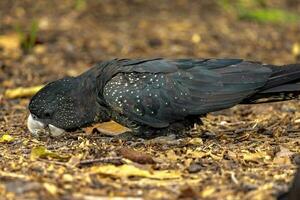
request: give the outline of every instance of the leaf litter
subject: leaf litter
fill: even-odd
[[[113,57],[229,57],[233,56],[270,63],[279,64],[299,62],[299,26],[292,24],[258,24],[233,18],[231,14],[219,10],[216,1],[205,2],[187,1],[161,1],[155,4],[149,2],[128,4],[122,1],[108,2],[88,1],[82,9],[71,10],[75,7],[70,0],[63,4],[57,1],[59,8],[40,2],[29,1],[33,5],[19,4],[10,7],[5,3],[0,21],[8,30],[0,29],[0,197],[6,199],[175,199],[273,199],[281,193],[286,192],[299,162],[300,144],[300,107],[298,101],[250,106],[239,106],[223,111],[209,114],[203,121],[204,125],[197,125],[179,137],[175,135],[161,136],[150,140],[136,139],[128,141],[112,137],[128,130],[110,122],[104,125],[98,124],[69,134],[59,139],[45,138],[39,141],[31,137],[26,127],[27,107],[30,97],[48,82],[66,75],[73,76],[80,74],[92,63]],[[32,43],[32,52],[22,52],[21,42],[14,27],[18,23],[31,25],[32,20],[29,16],[37,16],[42,25],[36,32],[41,44]],[[291,6],[287,3],[282,3],[283,8],[297,10],[300,6]],[[52,15],[51,9],[58,10],[62,18]],[[266,7],[276,1],[266,1]],[[142,16],[135,10],[145,10]]]

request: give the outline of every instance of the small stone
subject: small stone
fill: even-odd
[[[156,38],[152,38],[148,40],[148,45],[151,47],[157,47],[162,45],[162,41],[160,39]]]
[[[300,154],[296,154],[292,156],[292,158],[293,162],[297,165],[300,165]]]
[[[216,134],[212,132],[207,132],[203,133],[202,137],[205,138],[212,138],[216,137]]]
[[[192,163],[189,167],[188,169],[189,173],[196,173],[200,171],[201,171],[202,167],[201,165],[196,163]]]

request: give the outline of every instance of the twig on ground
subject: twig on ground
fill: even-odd
[[[80,161],[80,165],[87,165],[97,163],[110,163],[118,165],[123,164],[123,160],[122,159],[124,158],[120,157],[103,157],[105,158],[100,158],[94,159],[84,160]]]

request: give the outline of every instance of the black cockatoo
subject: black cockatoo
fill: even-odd
[[[32,98],[29,104],[30,114],[28,120],[28,128],[32,134],[37,135],[48,133],[53,136],[61,135],[64,131],[71,131],[95,122],[102,122],[112,119],[127,127],[131,128],[134,132],[144,134],[168,129],[174,124],[182,124],[189,126],[207,113],[224,109],[240,104],[246,104],[286,100],[297,98],[300,92],[300,64],[294,64],[283,66],[270,65],[238,59],[170,59],[154,58],[156,59],[117,59],[101,62],[95,65],[90,69],[77,77],[68,77],[49,83]]]
[[[299,200],[300,198],[300,169],[299,167],[296,173],[292,184],[289,190],[290,191],[288,191],[284,193],[279,196],[278,196],[277,200]]]

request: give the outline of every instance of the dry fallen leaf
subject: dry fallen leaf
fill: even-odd
[[[190,149],[188,149],[186,153],[188,155],[189,155],[194,158],[202,158],[209,155],[209,153],[201,151],[194,150]]]
[[[152,157],[148,154],[141,152],[128,148],[124,148],[126,147],[122,148],[121,148],[119,152],[121,156],[134,162],[142,164],[153,164],[155,163]]]
[[[63,174],[62,179],[63,181],[67,182],[71,182],[75,179],[74,178],[71,174]]]
[[[13,179],[17,179],[28,180],[32,180],[30,179],[33,178],[28,175],[21,174],[12,172],[8,172],[0,170],[0,177],[4,178]]]
[[[72,196],[76,197],[74,199],[92,200],[143,200],[145,199],[141,197],[137,197],[125,196],[126,197],[120,196],[99,196],[89,195],[78,193],[76,193]]]
[[[18,34],[14,33],[9,33],[11,34],[1,35],[0,38],[0,46],[6,49],[14,50],[20,47],[20,38]]]
[[[180,173],[179,171],[171,170],[165,170],[157,171],[159,170],[150,171],[136,167],[137,166],[129,165],[125,164],[125,165],[118,166],[112,165],[108,165],[98,166],[92,167],[88,173],[91,174],[101,174],[106,175],[123,178],[126,177],[140,177],[154,179],[162,180],[171,179],[177,179],[181,177]]]
[[[58,189],[54,184],[48,183],[43,183],[44,188],[51,194],[54,195],[56,195],[58,191]]]
[[[14,141],[15,140],[14,137],[13,137],[8,134],[5,134],[1,136],[0,139],[0,143],[10,143]]]
[[[38,158],[53,158],[61,160],[65,160],[69,159],[70,156],[66,155],[63,155],[52,152],[48,150],[45,147],[41,146],[37,146],[39,147],[34,147],[31,152],[30,159],[32,160],[36,160]]]
[[[187,186],[181,190],[180,193],[177,198],[180,199],[199,199],[199,197],[197,193],[194,189],[188,186]]]
[[[238,157],[236,153],[232,151],[227,151],[227,156],[232,160],[236,161]]]
[[[207,187],[201,192],[201,196],[204,198],[206,198],[213,194],[215,192],[216,188],[214,187],[209,187],[211,186]]]
[[[189,139],[188,144],[196,145],[199,146],[203,144],[203,140],[200,138],[194,138],[190,140]]]
[[[248,153],[244,152],[242,153],[243,157],[244,162],[245,161],[249,161],[256,162],[263,159],[270,159],[270,156],[265,152],[260,151],[262,152],[257,152],[253,153],[249,152]]]
[[[80,162],[83,156],[82,154],[78,154],[73,156],[72,156],[66,164],[70,167],[75,167],[80,164]]]
[[[192,37],[192,39],[191,39],[193,43],[197,44],[198,43],[201,41],[201,36],[198,34],[193,34]]]
[[[273,163],[275,164],[288,165],[292,164],[291,160],[291,156],[295,153],[292,152],[288,149],[284,147],[280,146],[280,151],[276,153],[275,158],[274,156]]]
[[[99,132],[108,135],[113,136],[121,134],[127,132],[132,131],[129,128],[125,127],[114,121],[108,121],[110,122],[99,123],[94,125],[90,127],[84,128],[85,132],[90,134],[94,132]]]
[[[300,54],[300,44],[298,43],[294,43],[292,49],[292,54],[295,56],[299,56]]]
[[[20,50],[21,42],[19,35],[15,33],[8,33],[10,34],[2,35],[0,37],[0,46],[4,51],[4,55],[14,58],[18,58],[21,54],[21,48]]]
[[[177,161],[178,157],[174,151],[174,150],[171,149],[171,150],[166,151],[166,156],[169,160],[173,161]]]
[[[44,87],[44,85],[40,85],[40,86],[29,87],[27,88],[21,87],[13,89],[7,89],[4,94],[4,97],[9,98],[14,98],[27,97],[32,96],[38,92],[38,91]]]

